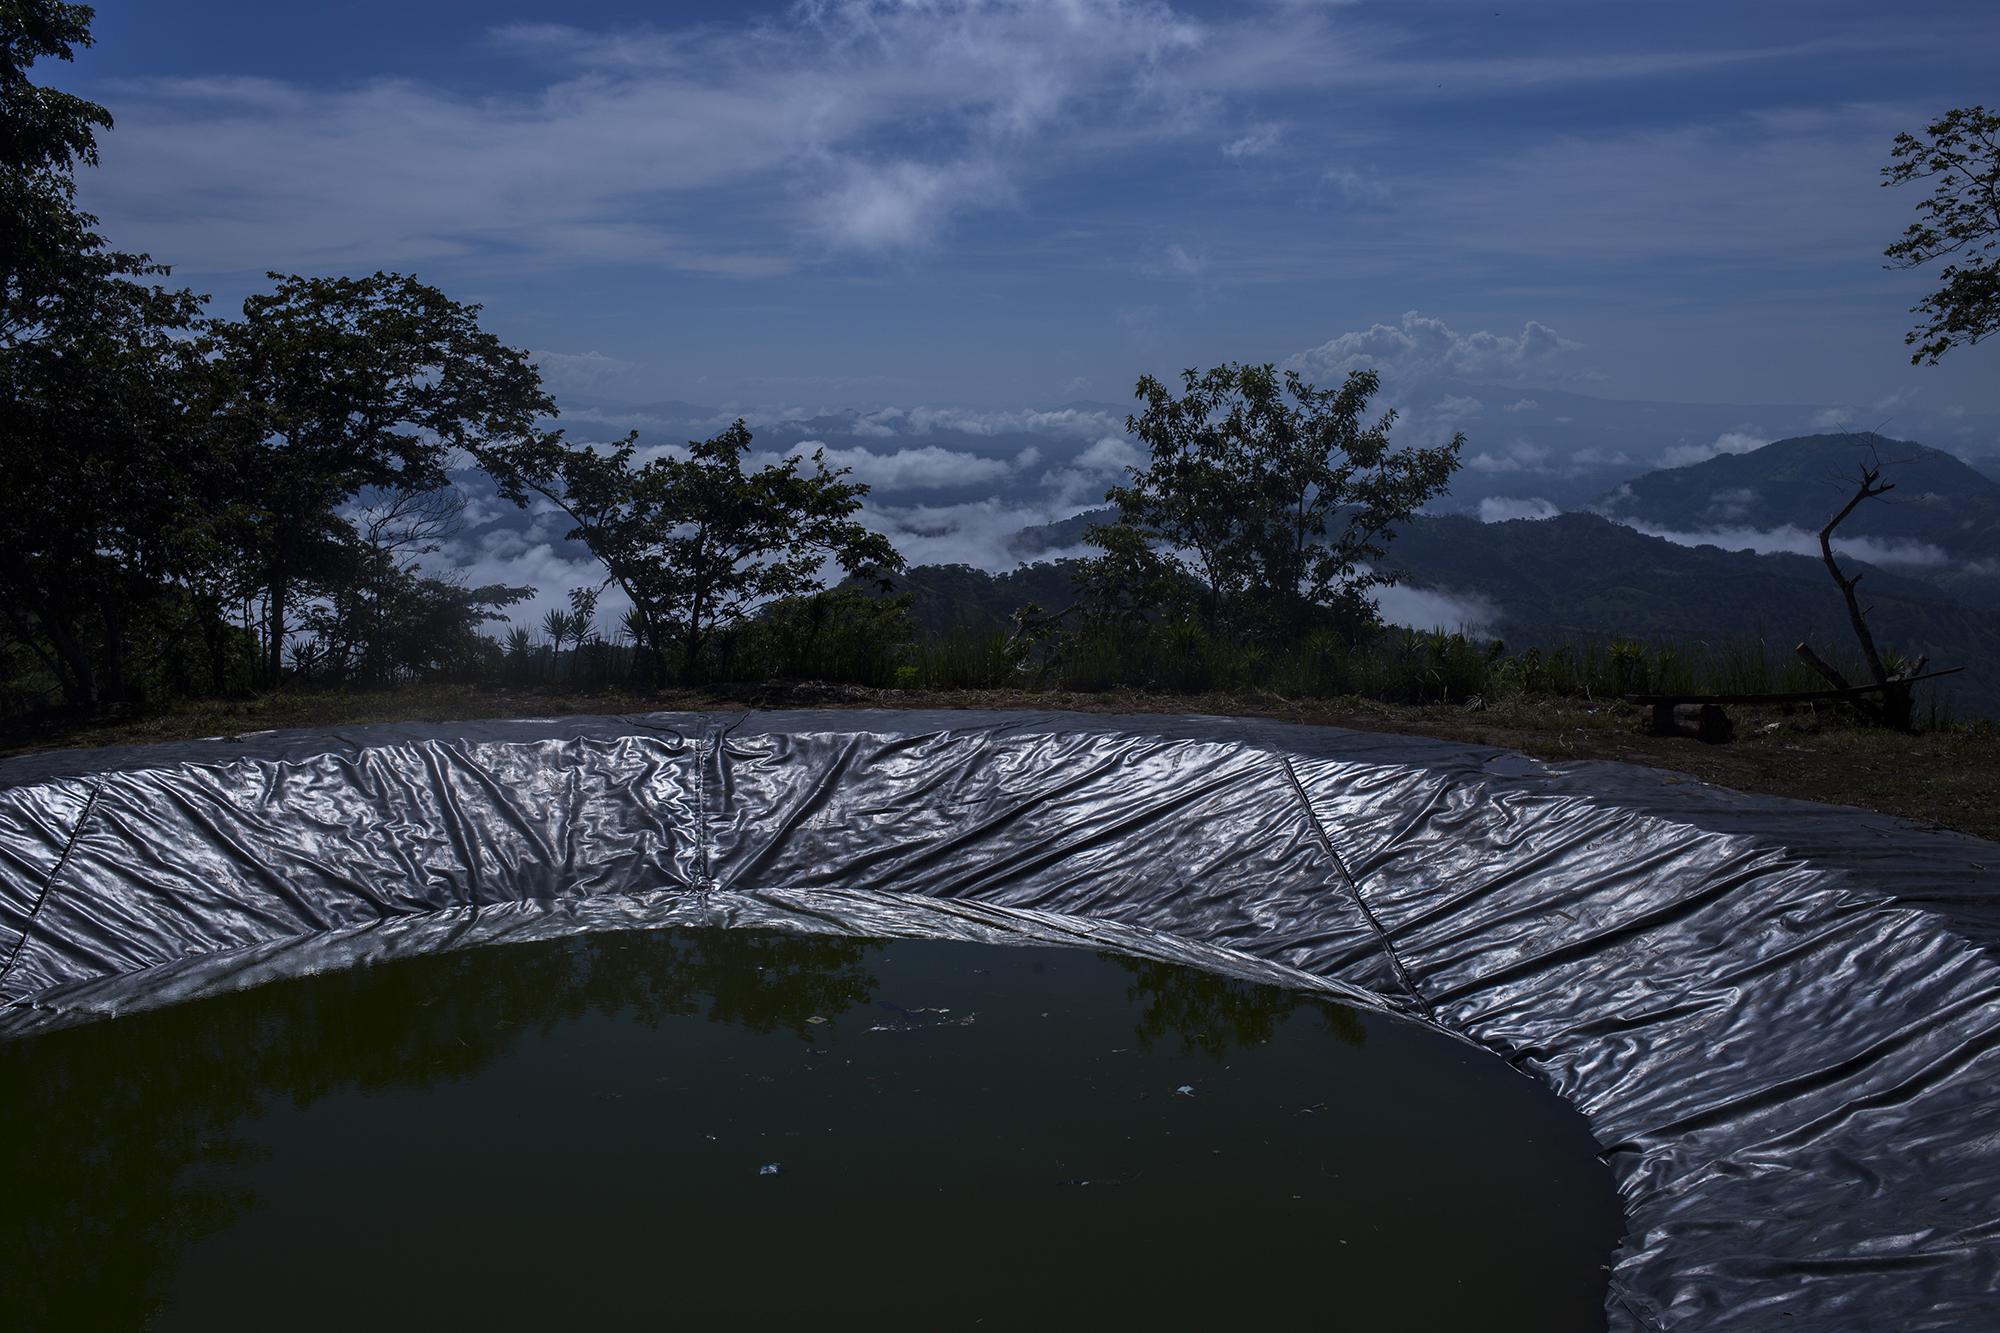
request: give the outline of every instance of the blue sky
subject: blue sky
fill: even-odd
[[[1281,358],[1416,310],[1460,331],[1517,334],[1532,319],[1579,347],[1536,373],[1615,397],[1754,402],[1880,398],[1912,386],[1978,411],[2000,409],[2000,380],[1983,348],[1921,375],[1904,367],[1900,339],[1923,275],[1883,273],[1877,258],[1916,200],[1876,186],[1891,135],[1953,104],[1999,100],[2000,8],[1989,4],[1480,4],[838,3],[762,6],[488,3],[112,3],[99,5],[98,45],[66,80],[103,99],[120,119],[85,195],[121,242],[148,248],[198,286],[235,300],[262,270],[412,270],[487,306],[500,333],[548,354],[558,386],[637,401],[1048,403],[1079,395],[1121,401],[1136,373],[1228,358]]]
[[[103,100],[118,119],[82,192],[119,245],[148,250],[226,307],[260,284],[263,271],[410,271],[486,308],[489,328],[535,352],[577,438],[608,438],[629,425],[666,444],[745,413],[773,451],[823,441],[877,489],[871,512],[914,556],[1004,563],[1007,531],[1089,505],[1130,458],[1118,422],[1135,376],[1234,359],[1284,361],[1324,382],[1360,364],[1378,367],[1410,438],[1466,430],[1469,460],[1449,503],[1496,518],[1579,505],[1636,472],[1830,425],[1880,426],[2000,467],[2000,346],[1962,349],[1936,368],[1910,368],[1901,339],[1928,275],[1883,271],[1879,252],[1912,217],[1917,195],[1878,187],[1892,137],[1957,104],[1999,103],[2000,4],[1316,3],[1167,4],[1156,0],[827,0],[766,6],[350,0],[337,4],[109,0],[98,6],[97,48],[46,78]],[[484,504],[457,561],[475,575],[556,585],[585,571],[548,522],[526,530]]]

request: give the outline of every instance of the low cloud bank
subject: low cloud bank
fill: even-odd
[[[1394,585],[1373,590],[1383,619],[1390,624],[1421,630],[1463,631],[1471,637],[1490,636],[1502,617],[1501,609],[1486,598],[1473,594],[1456,593],[1445,589]]]
[[[1712,442],[1705,444],[1680,445],[1669,448],[1660,457],[1660,466],[1669,468],[1687,466],[1723,455],[1739,455],[1755,451],[1772,442],[1771,438],[1745,427],[1740,429],[1722,433]]]
[[[1562,512],[1558,506],[1541,497],[1518,498],[1500,496],[1491,496],[1480,500],[1477,510],[1480,521],[1487,524],[1516,520],[1547,520],[1557,517]]]
[[[1612,516],[1615,520],[1645,535],[1661,538],[1685,546],[1712,546],[1731,551],[1747,551],[1759,554],[1785,553],[1820,556],[1818,534],[1790,525],[1766,529],[1746,527],[1720,527],[1695,531],[1678,530],[1642,521]],[[1938,546],[1920,541],[1861,537],[1836,537],[1832,543],[1835,553],[1882,567],[1928,569],[1951,563],[1954,557]]]

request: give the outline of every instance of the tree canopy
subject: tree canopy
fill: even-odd
[[[1147,375],[1134,391],[1144,405],[1126,427],[1149,450],[1149,460],[1106,496],[1118,508],[1117,522],[1093,530],[1088,539],[1104,553],[1086,567],[1086,591],[1103,606],[1122,611],[1188,602],[1208,627],[1240,637],[1301,634],[1323,626],[1357,632],[1379,623],[1367,589],[1393,580],[1379,565],[1397,525],[1445,489],[1458,464],[1463,435],[1433,448],[1392,448],[1389,436],[1393,412],[1369,422],[1367,405],[1380,386],[1373,372],[1354,372],[1336,389],[1322,390],[1272,366],[1228,363],[1203,373],[1184,371],[1181,395]]]
[[[575,523],[569,538],[583,542],[632,603],[629,623],[654,663],[656,678],[664,684],[669,663],[676,663],[682,680],[699,678],[705,649],[714,633],[777,601],[817,591],[828,562],[851,575],[878,576],[902,568],[902,559],[886,539],[855,520],[867,488],[826,467],[822,451],[805,460],[790,456],[750,472],[743,465],[753,437],[743,420],[707,440],[688,443],[684,458],[662,451],[641,463],[636,432],[608,450],[567,442],[558,431],[474,451],[510,499],[525,505],[537,494],[556,504]]]
[[[275,680],[285,646],[287,609],[310,587],[305,573],[353,535],[338,508],[367,487],[422,491],[446,484],[445,464],[454,449],[472,449],[528,435],[538,415],[554,411],[532,361],[478,326],[479,306],[459,303],[409,276],[378,272],[364,279],[272,276],[276,289],[246,299],[241,320],[215,320],[207,326],[227,390],[221,412],[231,425],[250,494],[247,540],[265,600],[267,671]]]
[[[112,124],[104,107],[31,81],[30,68],[41,59],[68,60],[90,42],[88,6],[18,0],[0,7],[0,386],[0,484],[9,502],[0,512],[0,625],[40,661],[71,704],[88,705],[127,694],[127,646],[136,622],[158,610],[160,576],[179,548],[204,455],[188,439],[202,425],[189,410],[206,367],[187,333],[199,314],[200,298],[151,283],[166,270],[143,257],[110,250],[94,230],[97,220],[75,208],[74,168],[96,162],[95,132]]]
[[[1973,345],[2000,330],[2000,227],[2000,114],[1979,105],[1951,110],[1927,126],[1923,139],[1904,132],[1895,138],[1890,165],[1882,169],[1885,187],[1926,180],[1933,181],[1932,194],[1917,205],[1920,217],[1884,252],[1895,269],[1915,268],[1939,259],[1951,259],[1938,272],[1940,286],[1911,310],[1926,321],[1906,335],[1905,343],[1915,348],[1911,364],[1935,363],[1952,347]]]

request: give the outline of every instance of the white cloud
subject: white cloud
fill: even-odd
[[[1089,438],[1124,429],[1122,420],[1107,412],[1083,409],[993,411],[920,407],[908,409],[886,409],[869,419],[893,425],[903,434],[926,434],[941,431],[981,436],[1018,432],[1063,437]]]
[[[1006,479],[1013,471],[1009,462],[928,445],[880,454],[864,447],[829,448],[820,440],[805,440],[790,447],[783,456],[808,458],[816,451],[822,451],[827,467],[850,469],[855,479],[886,489],[932,489],[980,484]]]
[[[1205,259],[1178,243],[1172,243],[1149,255],[1138,264],[1139,271],[1150,276],[1176,278],[1194,278],[1200,276],[1206,266]]]
[[[1222,150],[1223,155],[1234,160],[1267,156],[1278,149],[1284,136],[1284,126],[1274,123],[1255,125],[1244,135],[1223,145]]]
[[[880,166],[848,164],[844,182],[818,198],[813,211],[823,232],[837,245],[864,251],[906,249],[933,241],[947,220],[957,214],[1011,200],[1013,190],[1000,170],[992,163],[964,163],[941,167],[912,162],[898,162]]]
[[[1488,496],[1479,502],[1478,515],[1482,523],[1493,523],[1517,520],[1546,520],[1558,516],[1562,511],[1548,500],[1538,497],[1521,499],[1499,496]]]
[[[1501,619],[1501,612],[1491,601],[1475,594],[1458,593],[1443,589],[1414,587],[1398,584],[1371,590],[1384,620],[1391,624],[1422,630],[1443,629],[1449,631],[1463,631],[1470,635],[1488,635]]]
[[[1023,528],[1052,522],[1076,512],[1052,506],[1007,502],[995,499],[954,505],[870,506],[862,520],[887,537],[911,564],[967,564],[992,573],[1018,567],[1022,562],[1011,542]]]
[[[1480,451],[1465,460],[1464,466],[1476,472],[1498,474],[1553,471],[1550,451],[1545,447],[1523,440],[1517,440],[1500,452]]]
[[[1770,438],[1747,426],[1720,434],[1713,442],[1705,444],[1682,444],[1667,449],[1660,457],[1660,466],[1670,468],[1686,466],[1724,455],[1738,455],[1751,452],[1770,443]]]
[[[1466,395],[1448,395],[1429,407],[1430,414],[1445,420],[1455,420],[1476,417],[1482,413],[1483,405],[1479,399]]]
[[[1833,406],[1820,411],[1810,419],[1810,426],[1817,430],[1833,430],[1841,428],[1852,422],[1853,413],[1845,407]]]
[[[1139,449],[1127,438],[1120,436],[1107,436],[1096,441],[1078,455],[1072,465],[1101,474],[1122,474],[1128,468],[1141,466],[1145,460]]]
[[[1479,380],[1561,379],[1582,377],[1586,373],[1572,367],[1572,356],[1582,346],[1536,321],[1528,320],[1517,335],[1483,331],[1460,333],[1438,319],[1410,310],[1397,325],[1376,324],[1365,330],[1344,333],[1286,360],[1286,366],[1319,379],[1333,379],[1355,370],[1374,369],[1387,378],[1405,379],[1440,374]]]
[[[1105,492],[1110,485],[1125,480],[1127,469],[1142,466],[1146,458],[1128,438],[1121,436],[1105,436],[1081,451],[1065,466],[1051,469],[1043,474],[1041,483],[1057,507],[1069,511],[1103,503]]]
[[[601,352],[565,353],[546,350],[535,350],[531,357],[539,369],[545,387],[556,392],[594,390],[622,379],[638,367],[634,363],[618,359]]]
[[[1819,557],[1818,534],[1788,525],[1767,529],[1721,526],[1699,530],[1680,530],[1628,519],[1617,519],[1638,532],[1686,546],[1714,546],[1724,550],[1753,552],[1758,554],[1787,553]],[[1836,537],[1832,544],[1836,553],[1882,567],[1933,568],[1950,562],[1952,558],[1945,550],[1927,542],[1861,537]]]
[[[200,272],[414,263],[477,253],[668,267],[747,276],[780,273],[799,261],[800,240],[871,253],[929,244],[959,215],[1013,205],[1021,180],[1148,139],[1181,140],[1208,131],[1181,108],[1269,83],[1275,60],[1295,61],[1261,25],[1241,20],[1204,26],[1157,0],[1068,0],[1051,6],[1014,0],[810,0],[767,20],[598,33],[551,23],[500,27],[491,40],[546,75],[513,94],[476,96],[416,77],[329,88],[242,77],[151,80],[121,87],[119,128],[103,137],[106,168],[85,186],[116,233]]]
[[[1352,206],[1377,206],[1387,204],[1392,196],[1391,186],[1376,177],[1345,168],[1334,168],[1323,173],[1322,180],[1331,185],[1338,191],[1344,202]]]
[[[1754,488],[1745,487],[1714,491],[1704,512],[1705,516],[1724,523],[1744,518],[1761,499],[1760,493]]]
[[[1516,413],[1535,410],[1539,405],[1536,399],[1524,397],[1511,404],[1505,406],[1502,410],[1509,413]]]

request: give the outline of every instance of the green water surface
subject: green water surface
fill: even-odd
[[[1188,969],[1072,950],[677,929],[586,936],[437,955],[288,982],[0,1044],[0,1322],[12,1329],[1253,1328],[1562,1332],[1602,1328],[1606,1267],[1621,1230],[1614,1192],[1579,1116],[1498,1059],[1410,1022]]]

